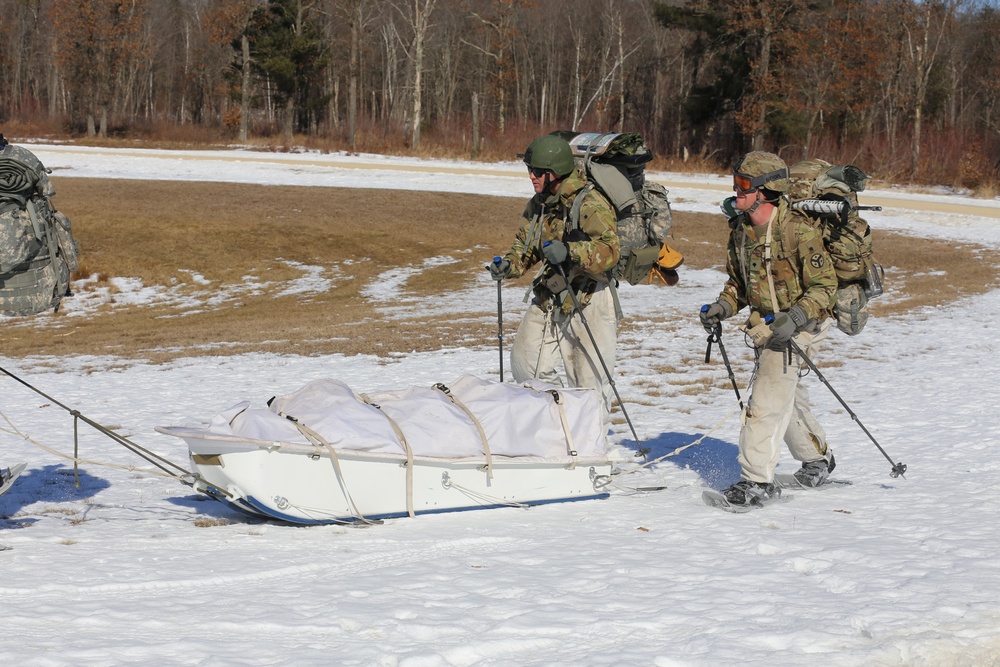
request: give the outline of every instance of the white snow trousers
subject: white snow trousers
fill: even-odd
[[[605,426],[609,426],[613,392],[610,382],[602,367],[598,352],[606,365],[609,373],[614,373],[617,336],[617,321],[611,290],[605,285],[594,291],[590,303],[583,307],[587,323],[597,345],[596,351],[579,313],[574,310],[570,315],[563,314],[558,308],[546,309],[533,300],[529,306],[521,322],[512,345],[510,356],[511,369],[515,382],[520,383],[530,379],[537,379],[559,386],[595,388],[602,393],[604,409],[603,419]],[[567,383],[563,382],[557,369],[561,361],[564,367]]]
[[[794,352],[790,365],[786,352],[761,349],[757,371],[740,435],[738,460],[743,478],[754,482],[769,483],[773,481],[774,472],[780,457],[782,440],[793,456],[797,461],[808,462],[824,459],[828,461],[830,456],[825,433],[810,411],[808,391],[800,381],[799,371],[808,368]],[[827,319],[814,333],[801,332],[793,338],[796,343],[815,364],[816,356],[827,337],[832,320]]]

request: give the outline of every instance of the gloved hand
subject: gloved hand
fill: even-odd
[[[494,261],[486,265],[490,272],[493,280],[500,281],[509,276],[511,268],[510,262],[508,260],[497,257]]]
[[[702,305],[699,315],[701,323],[707,332],[711,333],[716,325],[720,324],[721,320],[726,319],[732,314],[727,303],[718,301],[711,304]]]
[[[804,310],[800,306],[796,305],[786,311],[778,314],[770,326],[772,334],[768,347],[773,348],[779,348],[784,346],[798,331],[803,326],[809,321]]]
[[[542,254],[548,262],[554,265],[561,265],[568,259],[569,255],[568,247],[564,242],[556,240],[557,241],[548,241],[543,244],[542,249]]]

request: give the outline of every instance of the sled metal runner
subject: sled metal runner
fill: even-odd
[[[299,524],[321,524],[379,520],[414,515],[605,498],[609,495],[604,489],[611,473],[611,461],[602,457],[578,457],[492,456],[492,479],[488,479],[486,457],[446,458],[402,455],[346,450],[330,451],[300,444],[258,440],[215,434],[202,429],[182,427],[158,427],[159,432],[186,440],[196,476],[193,488],[249,515]]]

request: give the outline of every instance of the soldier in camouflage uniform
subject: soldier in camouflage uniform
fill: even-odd
[[[836,464],[823,430],[810,412],[807,390],[799,383],[799,371],[806,366],[800,359],[793,362],[789,343],[791,339],[813,360],[829,330],[831,313],[837,289],[837,279],[831,259],[824,247],[821,230],[806,216],[790,208],[788,198],[781,195],[789,188],[788,171],[784,162],[774,154],[757,151],[744,155],[734,168],[735,208],[738,214],[731,221],[727,266],[729,277],[717,301],[702,307],[701,320],[707,331],[746,306],[750,306],[749,328],[772,315],[773,321],[748,332],[756,343],[757,369],[739,441],[739,461],[742,479],[723,493],[734,505],[758,505],[781,493],[774,483],[774,471],[779,459],[782,439],[802,466],[794,475],[802,485],[815,486],[823,482]]]
[[[541,261],[545,263],[532,284],[532,301],[520,325],[511,350],[511,367],[516,383],[536,378],[557,385],[563,384],[557,371],[558,362],[562,362],[570,386],[595,388],[602,392],[605,422],[610,423],[612,388],[601,364],[602,357],[609,371],[613,374],[617,339],[617,321],[608,272],[618,263],[620,250],[614,210],[608,200],[594,188],[587,187],[586,176],[575,165],[571,148],[564,138],[548,135],[534,141],[523,156],[536,194],[528,203],[513,245],[501,261],[488,265],[495,280],[519,277]],[[561,268],[585,312],[586,321],[597,345],[595,349],[557,266]]]

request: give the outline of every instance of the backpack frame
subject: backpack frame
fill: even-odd
[[[866,210],[881,211],[881,206],[860,206],[856,194],[864,190],[869,177],[854,165],[836,166],[818,159],[801,162],[792,166],[789,172],[792,185],[788,193],[791,208],[805,214],[821,228],[825,246],[832,259],[838,280],[838,288],[833,312],[838,328],[847,335],[854,336],[861,332],[869,319],[868,302],[883,293],[884,270],[875,260],[871,229],[868,222],[857,213]]]
[[[587,193],[596,187],[607,199],[615,210],[620,248],[619,262],[610,270],[610,278],[636,285],[649,280],[650,272],[659,260],[661,249],[672,226],[672,213],[670,209],[667,189],[660,184],[647,181],[642,173],[642,167],[652,156],[638,133],[582,133],[571,136],[568,141],[587,179],[587,185],[576,197],[570,211],[570,223],[578,227],[580,207]]]

